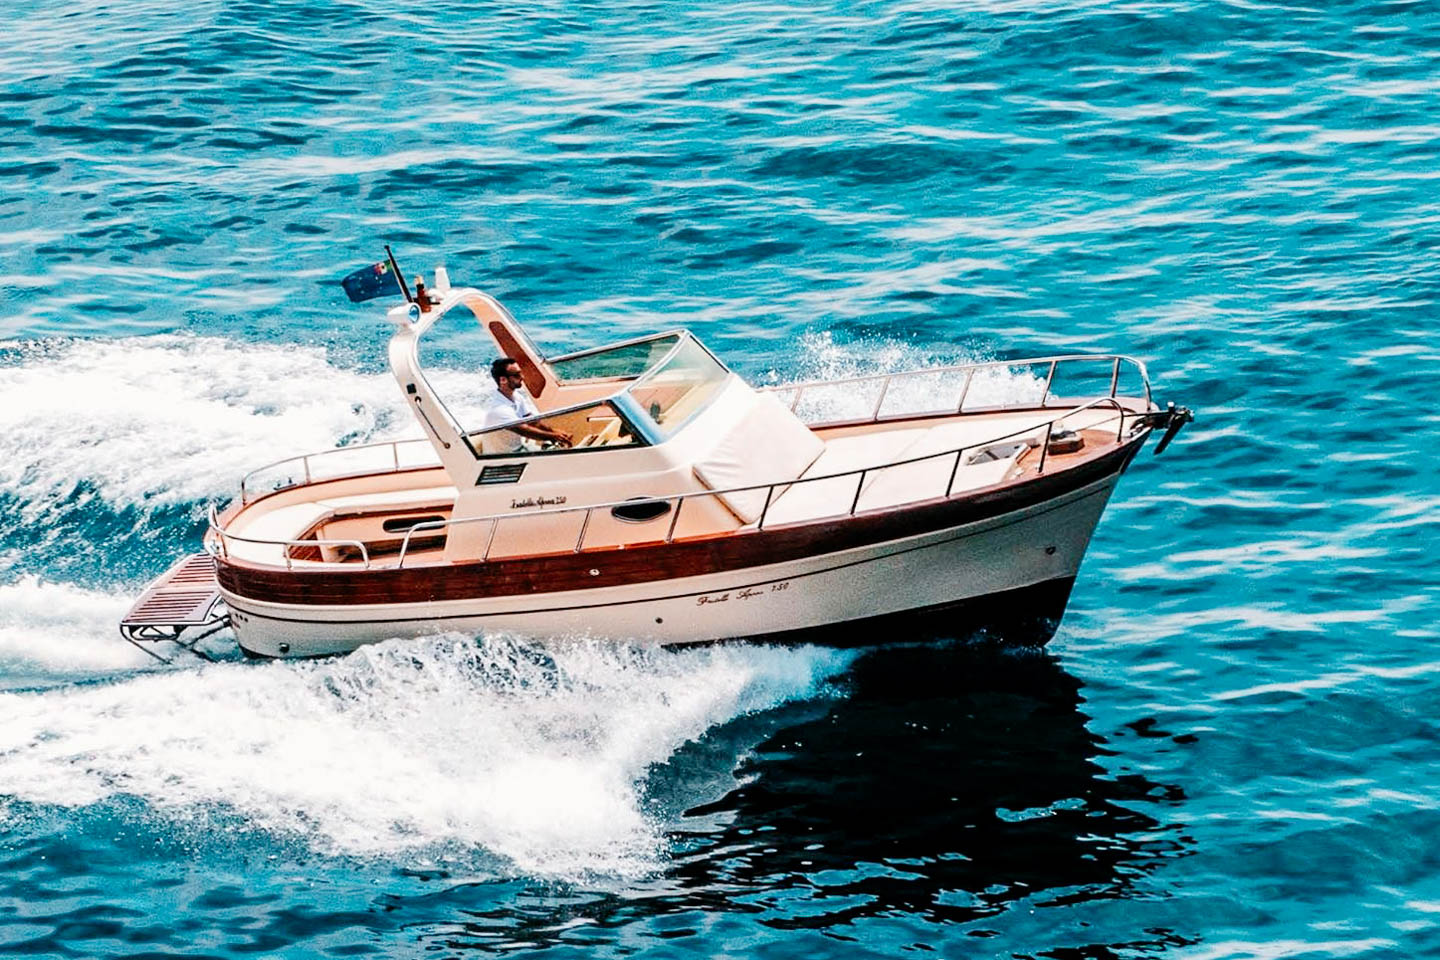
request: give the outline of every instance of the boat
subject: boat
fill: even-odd
[[[159,640],[196,650],[194,638],[228,626],[245,654],[266,658],[341,655],[373,641],[454,631],[537,637],[589,636],[668,646],[734,639],[866,643],[987,631],[999,641],[1043,645],[1054,633],[1095,527],[1121,475],[1153,432],[1164,431],[1157,454],[1191,418],[1190,410],[1153,403],[1145,364],[1121,355],[1069,355],[965,364],[813,382],[753,385],[732,371],[688,330],[677,329],[547,358],[498,300],[475,287],[452,287],[442,267],[432,291],[415,291],[387,310],[390,367],[423,438],[336,448],[268,465],[245,476],[232,503],[211,513],[202,553],[184,557],[149,586],[121,625],[122,636],[153,653]],[[422,339],[440,324],[483,330],[499,354],[513,359],[537,413],[522,423],[482,427],[446,403],[419,362]],[[524,434],[564,436],[570,443],[539,443]],[[477,358],[476,377],[486,377],[488,356]]]

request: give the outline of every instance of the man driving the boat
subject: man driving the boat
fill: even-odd
[[[522,373],[516,359],[501,356],[492,363],[491,374],[496,384],[496,391],[487,398],[488,402],[482,429],[512,424],[508,429],[486,434],[486,452],[510,453],[524,450],[526,439],[568,447],[574,442],[570,435],[537,422],[521,423],[515,422],[539,415],[538,409],[525,391]]]

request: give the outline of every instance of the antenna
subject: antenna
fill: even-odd
[[[404,279],[403,274],[399,269],[394,255],[390,246],[386,243],[385,248],[390,266],[395,276],[399,283],[403,296],[407,302],[414,302]]]

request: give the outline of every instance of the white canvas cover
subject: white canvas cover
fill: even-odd
[[[770,393],[757,393],[749,410],[693,467],[694,475],[711,490],[795,480],[823,453],[825,443]],[[764,508],[767,490],[761,489],[719,495],[719,499],[744,523],[755,522]]]

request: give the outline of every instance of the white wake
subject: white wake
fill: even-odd
[[[122,592],[91,591],[72,584],[46,582],[34,575],[23,575],[12,582],[0,584],[0,674],[6,685],[41,678],[87,675],[130,669],[157,662],[119,637],[117,625],[132,600]]]
[[[8,796],[25,803],[80,807],[124,796],[138,797],[163,816],[200,822],[235,816],[288,840],[300,838],[318,852],[362,857],[453,856],[482,851],[529,876],[633,875],[657,869],[663,855],[662,827],[647,816],[642,799],[649,768],[719,723],[793,699],[816,696],[848,662],[847,655],[828,650],[727,646],[681,651],[645,650],[590,641],[553,642],[545,652],[510,640],[442,637],[368,647],[345,659],[313,663],[231,664],[140,675],[106,685],[0,695],[0,782]]]
[[[368,373],[336,366],[320,348],[285,344],[257,344],[180,334],[118,339],[30,341],[11,346],[19,357],[0,367],[0,494],[10,494],[32,509],[65,498],[84,482],[111,507],[170,505],[230,496],[244,473],[279,459],[351,444],[421,436],[390,373]],[[435,384],[462,409],[492,387],[483,372],[433,371]]]
[[[218,338],[168,335],[142,338],[45,341],[22,344],[20,362],[0,367],[0,490],[32,505],[67,496],[85,481],[112,507],[179,503],[227,495],[247,469],[291,454],[332,447],[341,438],[374,436],[394,427],[403,404],[391,377],[343,370],[328,363],[321,349],[288,345],[241,344]]]
[[[765,384],[779,387],[778,396],[808,423],[868,418],[877,412],[884,416],[927,413],[955,413],[963,400],[965,410],[991,405],[1039,402],[1045,391],[1045,379],[1026,366],[986,365],[969,374],[944,368],[984,361],[972,356],[941,356],[903,342],[886,339],[871,339],[837,343],[830,331],[803,334],[792,375],[772,371]],[[786,385],[811,381],[846,381],[832,385],[807,387],[799,397]],[[883,374],[912,373],[886,382]]]

